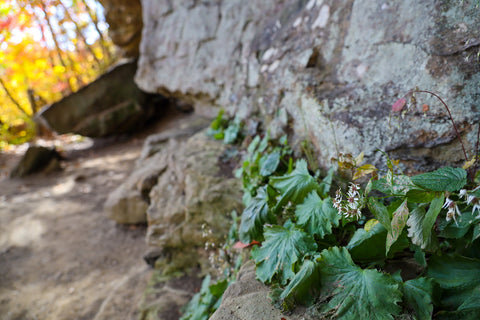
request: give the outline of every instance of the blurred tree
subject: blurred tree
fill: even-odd
[[[33,137],[36,132],[32,117],[44,104],[51,103],[72,92],[99,76],[115,59],[114,47],[106,32],[107,27],[102,9],[97,0],[2,0],[0,6],[0,149],[11,143],[22,143]]]

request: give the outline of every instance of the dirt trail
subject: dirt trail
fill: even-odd
[[[128,176],[140,151],[145,134],[119,142],[107,143],[101,147],[82,152],[62,164],[65,170],[47,175],[41,174],[22,179],[7,179],[4,173],[19,157],[0,153],[0,164],[4,172],[0,175],[0,320],[17,320],[44,319],[49,320],[96,319],[137,319],[138,305],[151,272],[142,258],[145,248],[145,227],[137,226],[126,227],[117,225],[106,217],[103,211],[103,205],[109,193]]]

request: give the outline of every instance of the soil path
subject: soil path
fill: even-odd
[[[151,271],[142,259],[145,248],[145,226],[119,226],[107,218],[103,210],[103,205],[109,193],[128,176],[140,151],[146,133],[120,142],[104,141],[103,146],[89,149],[69,156],[62,171],[49,174],[40,174],[22,179],[8,179],[4,174],[20,156],[0,154],[0,166],[3,170],[0,174],[0,320],[17,320],[46,319],[50,320],[95,319],[138,319],[138,306]],[[166,125],[160,123],[151,131],[157,132]],[[169,121],[167,127],[175,126],[175,122]]]

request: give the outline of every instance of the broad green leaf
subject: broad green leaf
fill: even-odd
[[[416,189],[412,189],[408,191],[406,195],[409,202],[418,203],[428,203],[432,201],[435,198],[440,196],[439,192],[432,191],[428,191]]]
[[[263,283],[271,282],[275,275],[281,284],[285,285],[287,281],[293,278],[295,274],[293,270],[294,264],[302,259],[307,254],[314,252],[318,248],[312,237],[299,228],[295,227],[293,223],[287,222],[284,227],[278,226],[265,227],[264,233],[265,239],[261,247],[255,247],[252,251],[251,255],[257,265],[257,276]]]
[[[326,235],[332,233],[332,225],[337,227],[340,217],[337,211],[333,206],[331,198],[323,200],[318,196],[317,192],[313,191],[305,198],[304,202],[296,207],[295,214],[297,218],[297,224],[303,227],[304,230],[311,235],[317,234],[322,238]]]
[[[444,255],[442,256],[434,256],[430,258],[428,265],[427,275],[432,278],[444,289],[441,299],[442,304],[445,308],[463,310],[470,309],[480,309],[480,260],[465,257],[457,255]]]
[[[431,203],[427,212],[425,213],[424,205],[420,205],[410,212],[410,215],[407,221],[408,231],[408,235],[411,239],[413,244],[420,246],[423,249],[432,250],[436,244],[436,235],[432,231],[433,227],[438,215],[441,211],[444,200],[443,195],[442,197],[435,198]]]
[[[409,212],[407,205],[407,200],[405,199],[403,203],[397,208],[393,214],[391,224],[391,228],[388,232],[386,242],[386,252],[387,256],[392,245],[397,241],[401,234],[406,224],[408,218]]]
[[[289,309],[294,303],[305,305],[311,305],[314,301],[317,295],[316,294],[320,288],[320,272],[318,263],[315,258],[314,260],[305,260],[300,269],[281,294],[280,298],[285,309]]]
[[[422,277],[420,278],[414,279],[406,281],[403,285],[403,293],[404,297],[403,301],[408,307],[414,311],[417,320],[429,320],[432,318],[433,308],[432,298],[433,292],[433,280],[429,278]]]
[[[250,202],[248,206],[244,210],[241,217],[241,221],[239,231],[239,237],[241,242],[249,244],[252,240],[263,241],[263,227],[265,223],[273,223],[276,221],[276,217],[271,211],[268,205],[268,199],[267,186],[258,189],[257,194]]]
[[[391,216],[386,207],[382,204],[372,197],[368,197],[367,203],[368,207],[377,220],[389,231],[391,230]]]
[[[331,167],[322,181],[319,186],[319,193],[322,198],[326,198],[327,197],[331,187],[333,179],[334,170],[333,166],[332,169]]]
[[[393,319],[393,316],[400,314],[401,308],[397,303],[401,301],[402,294],[396,281],[392,279],[390,275],[384,274],[376,270],[362,269],[354,264],[348,252],[345,248],[332,247],[321,252],[321,258],[318,263],[321,271],[321,278],[323,285],[321,289],[321,296],[331,298],[321,307],[321,311],[332,316],[331,318],[340,319],[368,319],[372,320],[381,319]]]
[[[274,212],[279,212],[283,207],[286,204],[290,201],[294,204],[298,204],[302,202],[305,197],[313,190],[318,190],[319,186],[315,179],[310,174],[307,167],[307,161],[301,159],[296,162],[296,168],[289,174],[279,177],[273,177],[270,179],[271,185],[279,191],[281,195]]]
[[[465,309],[467,310],[445,311],[441,311],[437,313],[435,313],[435,320],[476,320],[480,319],[480,309]]]
[[[355,261],[362,262],[370,262],[380,260],[385,258],[385,247],[387,231],[383,225],[377,222],[376,224],[367,231],[364,229],[357,229],[352,238],[346,247]]]
[[[264,159],[263,157],[260,161],[260,175],[264,176],[265,177],[270,175],[275,172],[280,162],[280,152],[277,151],[266,155]]]
[[[456,191],[460,189],[466,184],[467,180],[467,175],[465,170],[460,168],[444,167],[439,169],[432,172],[422,174],[411,177],[411,181],[416,185],[428,190],[437,191],[445,191],[452,192]]]

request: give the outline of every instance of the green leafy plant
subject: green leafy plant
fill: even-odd
[[[250,254],[257,267],[256,272],[259,280],[272,286],[272,299],[286,311],[299,304],[306,305],[321,318],[348,319],[394,319],[401,317],[416,319],[480,319],[480,285],[479,279],[480,261],[480,188],[478,180],[478,143],[473,157],[469,159],[465,151],[465,168],[444,167],[434,171],[411,176],[404,175],[397,162],[386,156],[386,172],[382,173],[372,165],[363,164],[363,156],[339,155],[339,175],[335,177],[333,168],[322,178],[312,172],[305,160],[299,159],[294,163],[285,142],[275,143],[264,137],[256,136],[249,145],[242,166],[236,173],[244,185],[246,207],[241,216],[238,237],[245,244],[254,244]],[[407,103],[401,99],[394,104],[392,112],[400,112]],[[346,179],[365,179],[368,175],[372,176],[363,187]],[[337,178],[342,187],[332,194],[331,188]]]
[[[262,138],[257,134],[248,145],[241,167],[235,172],[235,176],[242,180],[244,191],[243,202],[248,206],[252,200],[257,194],[257,190],[267,182],[269,177],[274,173],[282,173],[291,171],[292,167],[292,152],[289,146],[286,136],[279,139],[279,141],[270,141],[268,133]]]
[[[224,109],[220,109],[220,110],[216,118],[212,122],[208,131],[207,130],[207,135],[211,136],[218,140],[223,140],[227,144],[233,144],[241,138],[241,131],[243,124],[241,120],[237,117],[232,120],[224,117]]]

